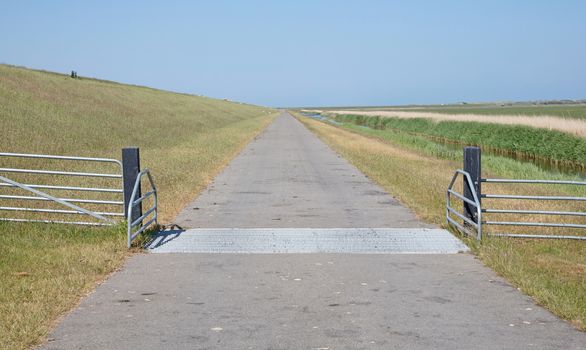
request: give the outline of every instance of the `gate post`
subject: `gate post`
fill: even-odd
[[[122,149],[123,180],[124,206],[124,214],[126,218],[130,204],[130,200],[135,183],[140,172],[140,162],[139,147],[128,147]],[[142,215],[142,204],[140,203],[133,211],[131,221],[134,221]],[[137,196],[137,198],[141,198],[141,189],[139,185]]]
[[[481,201],[481,149],[478,147],[464,147],[464,171],[469,173],[479,201]],[[464,203],[464,215],[476,223],[478,223],[477,212],[477,208],[465,202]],[[466,198],[474,201],[472,193],[469,188],[467,183],[465,180],[464,185],[463,193]]]

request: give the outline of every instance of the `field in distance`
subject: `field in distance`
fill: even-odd
[[[526,102],[478,103],[468,103],[437,105],[413,105],[399,106],[337,107],[316,107],[316,109],[327,110],[350,110],[373,111],[401,111],[424,112],[448,114],[504,115],[509,116],[553,116],[567,118],[586,119],[586,100],[565,100],[561,101]]]

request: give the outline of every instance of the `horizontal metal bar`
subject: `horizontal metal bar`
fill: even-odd
[[[110,226],[114,225],[111,223],[95,222],[85,222],[67,221],[45,220],[22,219],[10,218],[0,218],[0,221],[19,222],[29,222],[46,223],[69,224],[79,225],[98,226]]]
[[[513,199],[536,200],[557,200],[580,201],[586,201],[586,197],[579,197],[557,196],[530,196],[508,195],[503,195],[483,194],[480,198],[495,199]]]
[[[451,213],[455,215],[469,224],[475,227],[478,227],[478,223],[475,222],[461,214],[452,208],[451,207],[447,207],[447,210]]]
[[[449,222],[455,226],[461,231],[468,235],[476,237],[477,235],[477,233],[472,232],[451,218],[449,217],[447,217],[448,222]]]
[[[109,218],[95,213],[91,211],[73,204],[64,200],[32,188],[3,176],[0,176],[0,181],[14,185],[22,189],[30,192],[42,198],[42,200],[56,202],[69,208],[75,210],[80,211],[88,215],[97,219],[112,223],[115,223],[115,221]],[[8,196],[4,195],[3,198],[10,197],[26,197],[24,196]],[[34,199],[39,197],[29,197]]]
[[[108,178],[122,178],[122,174],[107,174],[97,173],[75,172],[60,171],[48,170],[26,169],[4,168],[0,168],[0,172],[18,173],[37,174],[52,175],[75,176],[95,177]]]
[[[13,211],[36,212],[47,213],[70,214],[86,214],[82,212],[74,210],[52,209],[37,208],[17,207],[6,207],[0,206],[0,210],[7,211]],[[115,216],[124,216],[124,214],[120,212],[121,213],[105,212],[93,212],[98,215]]]
[[[482,212],[487,213],[515,214],[526,214],[549,215],[555,215],[578,216],[586,216],[586,212],[574,212],[554,211],[550,211],[528,210],[516,210],[494,209],[482,209]]]
[[[30,188],[45,189],[63,190],[80,191],[94,192],[115,193],[123,193],[123,189],[105,188],[94,188],[82,187],[64,186],[44,185],[24,184]],[[19,187],[17,186],[5,183],[0,183],[0,187]]]
[[[548,223],[526,222],[521,222],[489,221],[484,221],[483,224],[490,225],[494,225],[517,226],[525,226],[548,227],[553,227],[574,228],[586,228],[586,224],[574,224],[552,223]]]
[[[149,227],[152,223],[156,221],[156,216],[149,220],[149,221],[133,234],[130,237],[130,241],[131,241],[137,236]]]
[[[537,184],[549,184],[572,185],[586,185],[586,182],[580,181],[575,181],[553,180],[536,180],[514,179],[481,179],[481,182],[490,183],[514,183]]]
[[[125,203],[122,201],[96,200],[84,199],[77,199],[61,198],[57,198],[65,202],[76,203],[84,203],[101,204],[118,205],[122,205]],[[0,195],[0,198],[7,199],[16,199],[29,200],[50,201],[54,200],[42,197],[27,196],[11,195]]]
[[[501,237],[524,238],[550,239],[567,239],[586,240],[586,236],[561,235],[543,235],[521,234],[517,234],[497,233],[492,233],[488,236]]]
[[[133,227],[135,226],[145,219],[149,215],[158,208],[154,207],[153,207],[148,210],[141,216],[134,221],[132,222],[130,226]]]
[[[51,159],[62,160],[88,161],[99,162],[106,162],[115,163],[122,166],[121,161],[115,159],[103,158],[86,157],[66,156],[35,154],[10,153],[0,152],[0,156],[8,157],[31,158]]]
[[[450,189],[448,192],[449,193],[462,200],[467,203],[476,207],[478,207],[477,203],[476,203],[468,198],[467,198],[460,194]]]
[[[143,201],[147,199],[154,194],[155,194],[155,191],[150,191],[146,193],[146,194],[132,202],[132,205],[135,206]]]

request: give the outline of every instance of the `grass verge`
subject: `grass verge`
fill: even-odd
[[[422,139],[409,146],[408,136],[386,137],[375,136],[370,129],[357,129],[349,130],[301,116],[300,120],[323,140],[368,176],[409,207],[423,220],[445,226],[445,191],[455,169],[461,168],[461,162],[455,159],[434,156],[430,145],[425,145]],[[586,330],[586,242],[547,240],[520,240],[491,238],[478,245],[473,241],[467,241],[483,262],[541,304],[559,316],[571,322],[580,329]],[[489,161],[485,168],[488,176],[509,176],[519,174],[524,177],[530,177],[540,170],[533,167],[512,161],[507,162]],[[504,186],[502,190],[514,194],[527,191],[527,187]],[[548,187],[538,190],[545,194],[551,194],[554,189]],[[564,193],[575,193],[573,189],[563,189]],[[520,203],[510,202],[510,207]]]
[[[122,226],[113,227],[105,229],[91,229],[80,227],[36,224],[18,225],[0,223],[0,292],[0,349],[25,349],[35,344],[50,331],[56,317],[67,311],[82,297],[92,290],[96,283],[120,266],[129,253],[125,246],[125,232]]]

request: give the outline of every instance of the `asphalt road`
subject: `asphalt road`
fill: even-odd
[[[333,151],[289,114],[283,113],[219,175],[202,195],[184,209],[174,221],[183,228],[234,228],[309,227],[314,228],[365,227],[431,227],[416,219],[415,215],[379,187],[374,184],[363,174]]]
[[[283,254],[279,255],[245,254],[146,254],[133,257],[122,271],[114,275],[67,317],[50,337],[46,349],[541,349],[584,349],[586,336],[536,305],[468,254],[438,255]]]
[[[44,349],[447,349],[585,349],[586,335],[553,315],[498,277],[470,254],[225,254],[161,254],[138,254],[81,302],[80,306],[64,318],[49,337]],[[283,114],[222,173],[208,190],[178,217],[177,224],[192,228],[237,227],[427,227],[412,214],[333,152],[289,115]]]

